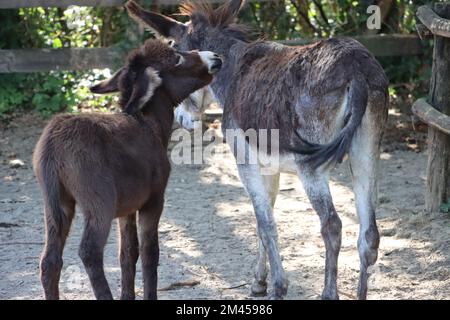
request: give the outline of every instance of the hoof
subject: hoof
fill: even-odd
[[[269,299],[272,300],[282,300],[287,293],[289,284],[287,279],[283,279],[282,283],[275,283],[273,293],[270,295]]]
[[[269,300],[283,300],[284,298],[284,296],[281,296],[276,294],[272,294],[269,296]]]
[[[129,294],[123,294],[122,296],[121,294],[120,300],[135,300],[135,295]]]
[[[365,292],[361,292],[363,293],[358,292],[357,297],[358,300],[367,300],[367,291]]]
[[[258,297],[266,296],[267,294],[267,282],[254,280],[251,287],[251,296]]]
[[[337,292],[329,293],[327,292],[323,292],[321,298],[323,300],[339,300],[339,294],[338,296]]]

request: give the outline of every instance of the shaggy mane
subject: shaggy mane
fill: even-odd
[[[155,67],[157,70],[159,66],[168,66],[174,64],[175,56],[175,50],[167,44],[167,42],[160,39],[149,39],[140,47],[135,49],[128,55],[127,59],[128,63],[135,66],[141,64],[142,70],[149,66]]]
[[[216,9],[209,3],[205,1],[184,1],[180,6],[180,15],[188,16],[190,19],[195,21],[197,17],[204,18],[210,26],[224,29],[224,31],[241,40],[248,42],[248,33],[250,32],[250,28],[246,25],[234,23],[236,15],[230,7],[229,5],[223,5]]]

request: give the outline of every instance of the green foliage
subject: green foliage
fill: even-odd
[[[85,108],[96,109],[103,111],[109,111],[115,98],[107,96],[95,96],[89,92],[88,86],[99,81],[105,77],[101,73],[91,72],[84,73],[80,72],[50,72],[48,73],[16,74],[0,74],[0,116],[16,110],[26,110],[33,109],[37,111],[44,117],[48,117],[55,113],[63,110],[71,112],[78,112]]]
[[[66,10],[55,8],[37,8],[14,10],[0,10],[0,18],[2,25],[0,32],[0,49],[33,48],[92,47],[112,45],[119,40],[122,26],[121,21],[123,15],[118,13],[116,9],[104,8],[71,7]],[[108,110],[114,98],[93,96],[88,89],[89,85],[104,78],[97,70],[89,72],[56,72],[21,74],[0,74],[0,117],[17,110],[23,110],[34,109],[45,117],[49,117],[54,113],[64,110],[71,111],[79,111],[84,108],[97,108],[101,110]]]
[[[361,0],[357,1],[349,0],[283,0],[285,1],[249,2],[241,16],[242,20],[253,26],[258,32],[264,34],[271,39],[283,39],[302,38],[325,37],[341,35],[357,35],[368,33],[366,22],[368,17],[367,8],[371,5],[378,4],[382,1],[372,0]],[[426,0],[409,1],[405,0],[392,0],[387,13],[383,20],[381,33],[408,33],[415,32],[415,12],[419,6],[431,2]]]

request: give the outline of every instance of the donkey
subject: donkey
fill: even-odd
[[[175,120],[184,128],[189,130],[193,130],[197,128],[201,125],[201,117],[205,110],[210,104],[214,102],[214,98],[211,93],[208,87],[204,87],[190,95],[190,97],[183,101],[180,105],[175,108]]]
[[[180,13],[190,18],[190,22],[182,23],[157,13],[146,11],[131,0],[126,6],[132,18],[165,38],[171,38],[180,49],[212,50],[225,58],[223,67],[210,87],[223,110],[222,130],[232,129],[279,130],[280,168],[272,175],[262,175],[263,164],[246,162],[237,164],[239,174],[252,202],[256,216],[259,241],[259,250],[254,279],[251,290],[254,295],[265,295],[267,291],[267,256],[269,261],[273,286],[271,298],[282,298],[287,292],[288,283],[284,273],[277,243],[277,230],[273,215],[273,208],[279,187],[279,172],[292,172],[298,175],[313,207],[320,218],[322,235],[326,249],[324,288],[322,294],[322,299],[338,299],[337,278],[337,264],[341,243],[341,221],[334,207],[329,188],[328,172],[348,154],[360,225],[358,244],[360,260],[360,274],[357,294],[359,299],[365,299],[367,294],[368,268],[376,262],[379,243],[379,237],[375,214],[377,195],[377,172],[383,126],[387,118],[388,102],[388,81],[381,66],[363,45],[351,38],[338,38],[319,41],[311,45],[291,47],[267,41],[249,41],[244,27],[233,23],[243,4],[243,0],[231,0],[216,9],[207,3],[187,2],[181,5]],[[259,146],[242,139],[246,151],[254,152]],[[232,149],[236,157],[236,148]]]
[[[121,299],[135,299],[134,284],[137,260],[140,253],[142,259],[144,286],[144,299],[157,299],[157,267],[159,258],[158,225],[163,208],[165,190],[170,170],[167,148],[174,116],[173,108],[192,93],[211,82],[213,74],[220,69],[222,62],[216,54],[208,51],[194,52],[178,51],[159,40],[148,40],[145,45],[130,54],[126,66],[122,68],[111,78],[91,88],[93,93],[108,93],[120,91],[120,107],[124,109],[141,112],[139,117],[124,114],[100,114],[60,115],[53,118],[46,127],[36,146],[33,158],[33,166],[43,194],[46,231],[46,241],[40,264],[42,283],[46,299],[59,299],[58,284],[63,263],[62,256],[64,246],[75,211],[76,204],[82,209],[85,218],[84,229],[79,254],[88,274],[96,299],[113,299],[105,276],[103,266],[103,252],[113,219],[117,217],[120,234],[120,247],[119,254],[122,273]],[[139,211],[138,216],[140,237],[138,241],[135,211]]]

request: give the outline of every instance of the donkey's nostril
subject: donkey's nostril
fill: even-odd
[[[198,54],[203,62],[208,68],[209,72],[212,74],[218,71],[222,66],[222,60],[219,55],[210,51],[200,51]]]
[[[214,59],[213,67],[218,68],[220,68],[222,65],[222,60],[220,59]]]
[[[220,70],[222,66],[222,60],[219,58],[214,58],[210,69],[211,72],[214,73]]]

